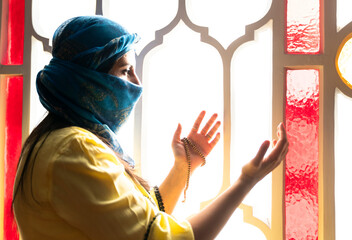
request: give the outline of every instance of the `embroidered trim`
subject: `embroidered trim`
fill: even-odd
[[[149,224],[146,232],[144,236],[144,240],[147,240],[150,232],[151,227],[155,220],[160,214],[160,212],[156,214]]]
[[[163,212],[165,212],[165,209],[161,195],[159,191],[159,190],[158,186],[155,186],[153,187],[156,198],[158,202],[159,210]]]

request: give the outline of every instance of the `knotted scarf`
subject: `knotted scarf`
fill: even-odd
[[[41,103],[47,110],[63,118],[72,124],[86,129],[107,140],[114,151],[118,153],[121,158],[133,167],[134,163],[132,158],[125,154],[118,141],[116,134],[131,112],[142,92],[142,87],[130,82],[107,73],[115,61],[133,48],[133,44],[138,40],[137,34],[130,34],[120,25],[110,20],[100,16],[85,16],[71,19],[63,23],[56,31],[53,38],[53,57],[49,64],[38,73],[36,81],[37,89]]]

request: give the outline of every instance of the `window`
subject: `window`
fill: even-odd
[[[140,173],[154,184],[160,183],[173,163],[171,139],[179,121],[183,127],[183,135],[187,134],[199,112],[204,109],[210,114],[216,111],[222,121],[221,140],[207,160],[207,165],[196,172],[191,179],[186,203],[180,203],[175,212],[176,217],[185,217],[203,207],[236,179],[242,166],[254,156],[262,141],[276,137],[276,125],[283,120],[288,129],[291,149],[286,162],[259,183],[246,198],[220,234],[218,239],[228,239],[235,235],[247,239],[343,239],[348,233],[348,218],[352,215],[351,196],[344,190],[348,188],[350,163],[347,159],[352,135],[350,109],[352,105],[351,52],[352,17],[348,10],[352,7],[349,0],[253,0],[239,1],[221,0],[215,1],[193,0],[154,1],[133,0],[127,1],[95,0],[58,1],[36,0],[26,1],[26,13],[23,0],[2,0],[1,33],[0,170],[5,177],[4,183],[0,181],[0,200],[0,222],[5,228],[0,230],[0,240],[15,239],[15,231],[9,227],[9,207],[7,202],[11,200],[11,187],[21,142],[41,119],[45,112],[39,102],[34,85],[37,72],[50,60],[52,34],[59,24],[72,16],[101,14],[117,21],[142,37],[137,50],[137,72],[143,82],[144,90],[142,98],[129,121],[120,132],[123,147],[137,160]],[[13,147],[16,154],[12,156],[7,154]],[[156,167],[161,174],[155,174]]]

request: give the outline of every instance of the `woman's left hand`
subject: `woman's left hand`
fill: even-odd
[[[202,111],[197,118],[187,138],[194,144],[205,157],[211,152],[214,147],[218,142],[220,138],[220,134],[217,129],[220,127],[221,123],[220,121],[216,121],[217,117],[217,114],[213,114],[211,118],[207,122],[203,128],[199,131],[200,126],[203,120],[205,115],[205,111]],[[172,143],[172,147],[175,157],[175,165],[187,169],[187,159],[184,144],[180,139],[182,128],[179,123],[177,129],[175,132],[174,137]],[[199,166],[204,163],[204,159],[190,146],[189,147],[191,163],[191,170],[192,172]]]

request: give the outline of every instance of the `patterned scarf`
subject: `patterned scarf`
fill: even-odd
[[[56,30],[53,40],[53,57],[49,64],[38,73],[36,83],[40,101],[47,110],[67,120],[72,124],[86,129],[108,140],[114,151],[118,153],[122,159],[134,167],[134,161],[122,149],[117,139],[116,134],[131,112],[142,92],[142,87],[107,73],[116,60],[132,49],[133,45],[138,39],[137,34],[129,34],[123,27],[112,21],[100,16],[91,16],[87,17],[76,17],[65,22]]]

